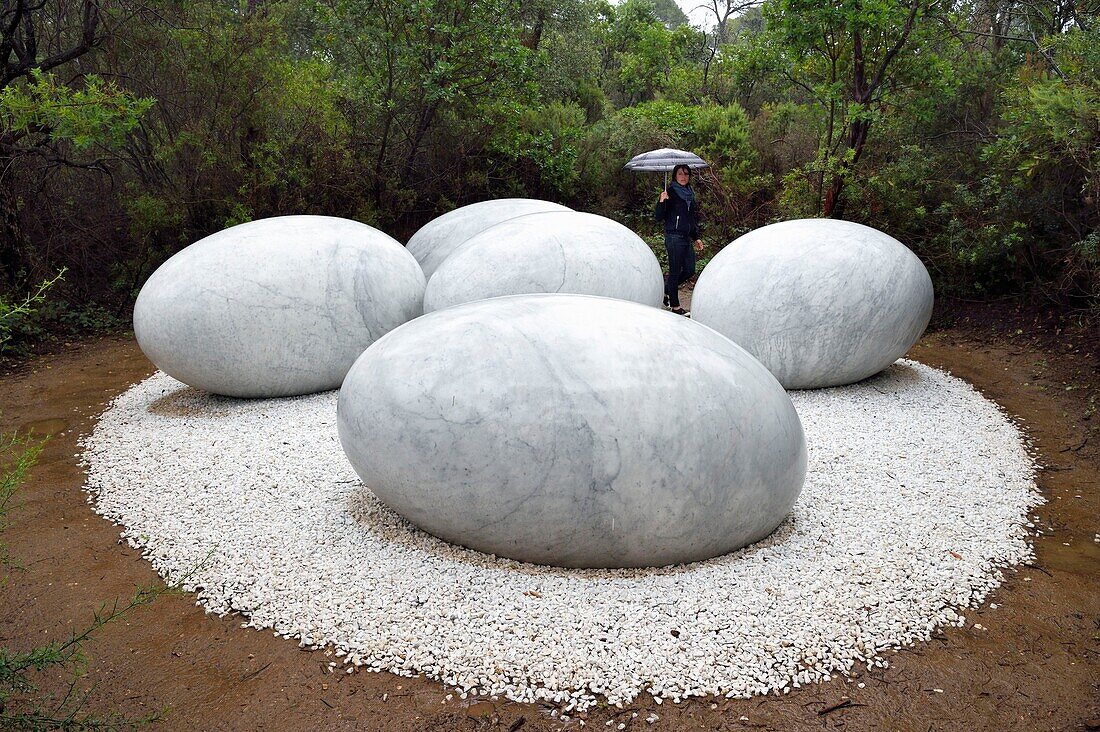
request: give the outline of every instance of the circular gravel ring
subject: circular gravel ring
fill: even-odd
[[[749,696],[828,679],[858,663],[885,665],[880,652],[925,639],[939,626],[964,623],[957,610],[978,603],[1003,580],[1001,568],[1030,559],[1026,511],[1041,500],[1034,486],[1032,464],[1019,431],[995,405],[958,379],[915,362],[901,361],[876,377],[852,386],[791,394],[805,428],[810,460],[805,487],[788,520],[769,538],[731,554],[691,565],[655,569],[565,570],[518,563],[454,547],[412,527],[362,488],[337,441],[335,392],[284,399],[242,401],[203,394],[158,373],[115,400],[85,442],[89,492],[98,512],[125,527],[122,533],[167,578],[192,573],[184,584],[210,612],[245,614],[245,626],[267,628],[308,646],[332,644],[345,662],[373,670],[429,675],[465,691],[503,695],[518,701],[549,700],[568,710],[628,702],[643,692],[674,700],[695,695]]]

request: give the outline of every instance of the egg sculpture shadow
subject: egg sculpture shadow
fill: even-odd
[[[691,562],[724,554],[769,535],[785,518],[802,489],[808,459],[802,427],[789,397],[767,370],[742,349],[713,330],[659,309],[619,300],[576,295],[544,294],[489,298],[428,314],[399,328],[369,347],[350,370],[339,395],[337,417],[340,442],[357,474],[381,501],[422,529],[449,542],[515,560],[566,567],[641,567]]]
[[[520,216],[493,226],[469,238],[444,261],[430,278],[425,291],[424,311],[430,312],[470,301],[505,295],[553,292],[594,295],[629,300],[652,306],[661,304],[664,283],[660,263],[647,244],[634,232],[614,220],[593,214],[573,211],[553,211]]]
[[[338,218],[318,216],[289,216],[265,219],[235,226],[207,237],[178,252],[155,271],[142,288],[134,307],[134,330],[140,348],[158,368],[186,384],[213,393],[237,397],[278,397],[304,394],[338,388],[351,364],[374,340],[421,313],[425,278],[414,258],[394,239],[366,224]]]
[[[438,267],[460,246],[470,237],[501,222],[527,214],[548,211],[567,211],[571,209],[556,203],[535,199],[510,198],[489,200],[461,207],[433,219],[418,230],[407,242],[406,247],[421,265],[426,278],[430,279]]]
[[[699,277],[692,298],[692,318],[724,334],[757,357],[787,389],[805,389],[845,385],[865,379],[895,362],[918,340],[930,321],[934,298],[932,282],[922,262],[900,242],[877,229],[850,222],[825,219],[808,219],[776,223],[753,231],[733,241],[711,260]]]

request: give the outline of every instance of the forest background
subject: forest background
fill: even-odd
[[[941,297],[1040,301],[1087,322],[1100,322],[1100,0],[907,0],[707,0],[709,27],[693,28],[672,0],[254,0],[222,1],[0,0],[0,356],[22,354],[49,335],[123,325],[143,280],[168,256],[208,234],[256,218],[305,212],[363,220],[404,242],[423,223],[459,205],[499,197],[539,197],[618,219],[660,247],[651,209],[660,185],[660,174],[629,174],[621,166],[636,153],[665,146],[694,150],[712,164],[696,181],[703,199],[709,257],[741,233],[777,220],[818,216],[845,218],[882,229],[911,247],[927,265]]]

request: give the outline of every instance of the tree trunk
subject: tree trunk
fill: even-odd
[[[8,291],[15,289],[25,281],[27,274],[24,270],[27,262],[27,253],[30,249],[28,240],[21,225],[18,198],[8,183],[0,183],[0,270],[3,274],[3,284]]]
[[[522,34],[521,44],[533,51],[537,51],[544,31],[545,24],[548,18],[548,10],[543,8],[538,11],[535,22],[530,31]]]
[[[827,218],[842,218],[844,206],[842,195],[846,175],[858,161],[864,148],[871,124],[869,120],[857,119],[851,123],[847,145],[847,150],[851,150],[852,154],[850,158],[846,155],[835,173],[825,197],[822,214]]]
[[[419,151],[425,135],[433,122],[439,106],[438,103],[432,103],[429,107],[422,112],[416,132],[410,143],[410,147],[407,153],[405,163],[403,167],[403,183],[409,181],[411,177]]]

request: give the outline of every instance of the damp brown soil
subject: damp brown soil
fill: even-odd
[[[1100,729],[1100,501],[1100,382],[1095,341],[1032,337],[1023,328],[1006,330],[981,323],[957,325],[926,335],[909,356],[967,380],[1015,417],[1033,444],[1042,467],[1037,481],[1048,502],[1034,510],[1044,534],[1035,540],[1036,561],[1007,572],[1006,582],[979,608],[966,611],[967,626],[938,632],[933,639],[889,655],[889,667],[798,689],[787,695],[738,700],[702,699],[658,705],[646,695],[628,709],[595,708],[584,717],[586,728],[641,730],[1069,730]],[[270,633],[240,628],[241,618],[207,616],[189,595],[168,595],[100,629],[85,647],[88,662],[76,690],[87,695],[85,710],[137,718],[158,711],[156,726],[167,729],[204,729],[523,730],[581,729],[580,718],[564,724],[543,707],[490,700],[460,700],[439,683],[381,673],[332,673],[324,651],[307,651]],[[77,438],[90,430],[109,400],[154,371],[130,338],[112,336],[34,360],[0,379],[0,428],[29,430],[51,436],[31,477],[18,494],[4,538],[13,561],[0,588],[0,647],[23,650],[65,637],[86,626],[97,609],[159,580],[138,551],[118,542],[119,529],[92,512],[84,493]],[[54,672],[37,678],[44,691],[63,692],[66,676]]]

